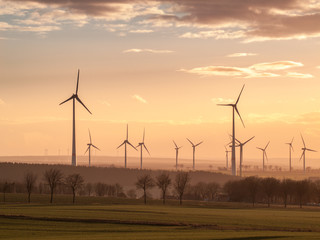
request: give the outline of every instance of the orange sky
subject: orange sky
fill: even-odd
[[[319,150],[320,128],[319,66],[320,34],[319,20],[320,4],[315,1],[240,1],[233,0],[219,1],[111,1],[69,1],[65,3],[53,0],[11,1],[0,0],[0,111],[0,129],[2,137],[0,141],[0,155],[42,155],[47,148],[49,154],[66,154],[71,147],[71,136],[72,104],[58,105],[75,91],[77,69],[80,68],[79,96],[94,115],[89,114],[77,103],[77,149],[80,156],[85,152],[90,127],[94,143],[103,150],[96,154],[117,156],[124,153],[115,149],[124,140],[126,124],[129,123],[129,139],[136,145],[141,139],[144,126],[146,130],[146,143],[153,157],[174,157],[173,139],[182,146],[181,157],[191,158],[192,150],[185,138],[204,142],[197,150],[197,157],[205,159],[224,159],[224,146],[228,141],[228,135],[231,131],[231,108],[217,107],[216,103],[229,103],[237,98],[242,85],[246,85],[238,106],[247,128],[242,127],[237,117],[237,137],[242,140],[255,136],[257,137],[245,147],[245,157],[261,159],[260,152],[255,148],[264,146],[270,139],[269,158],[282,158],[288,155],[286,143],[294,137],[294,158],[300,158],[302,144],[300,134],[302,133],[309,148]],[[320,158],[320,153],[309,153],[306,158]],[[137,152],[129,151],[130,156],[139,156]]]

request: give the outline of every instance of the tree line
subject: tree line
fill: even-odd
[[[260,178],[252,176],[236,181],[230,181],[225,184],[223,188],[224,193],[227,195],[229,201],[242,202],[251,202],[253,206],[257,203],[262,203],[267,204],[268,208],[272,204],[283,204],[286,208],[288,204],[292,204],[298,205],[302,208],[303,204],[314,204],[318,205],[320,202],[320,180],[314,181],[314,182],[307,180],[295,180],[287,179],[279,180],[275,178],[270,177],[266,178]]]

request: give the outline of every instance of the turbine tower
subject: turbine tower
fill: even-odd
[[[292,141],[288,143],[285,143],[289,145],[289,171],[291,172],[292,171],[291,156],[291,150],[294,151],[292,145],[294,138],[292,138]]]
[[[252,137],[246,141],[244,142],[243,143],[236,139],[236,140],[238,143],[239,144],[235,147],[240,147],[240,177],[242,177],[242,171],[243,155],[243,146],[254,138],[256,136],[254,136]]]
[[[201,143],[193,144],[193,142],[191,142],[187,137],[188,142],[189,141],[193,148],[193,170],[195,170],[195,148],[201,144],[203,143],[203,141],[199,142]]]
[[[174,146],[175,144],[176,156],[176,171],[178,167],[178,155],[179,149],[183,146],[178,147],[178,146],[173,139]]]
[[[265,169],[265,156],[268,161],[267,153],[266,155],[266,150],[270,142],[270,140],[267,145],[266,144],[265,148],[261,148],[257,147],[257,149],[261,150],[263,153],[263,167],[262,165],[263,168],[263,172]]]
[[[128,123],[127,126],[127,131],[126,138],[121,145],[118,146],[117,149],[121,147],[123,144],[125,147],[125,169],[127,166],[127,144],[128,144],[137,151],[137,150],[128,140]]]
[[[91,114],[92,114],[89,110],[80,99],[78,96],[79,77],[79,74],[80,70],[78,68],[77,83],[76,88],[76,92],[69,98],[58,105],[61,105],[69,101],[69,100],[73,100],[73,131],[72,148],[72,165],[75,166],[77,165],[76,156],[76,143],[75,126],[75,100],[76,100]]]
[[[305,142],[302,136],[301,134],[301,136],[303,143],[304,147],[302,149],[303,151],[301,156],[299,160],[300,161],[303,157],[303,167],[304,173],[306,172],[305,161],[305,153],[306,151],[317,152],[317,151],[307,148],[306,147]]]
[[[145,128],[143,134],[143,138],[142,142],[139,143],[137,147],[141,146],[140,147],[141,154],[140,159],[140,169],[142,169],[142,162],[143,148],[143,146],[148,153],[150,156],[150,154],[144,142],[145,136]]]
[[[100,151],[100,149],[94,145],[92,143],[91,134],[89,129],[89,135],[90,143],[86,144],[88,145],[88,147],[85,153],[88,151],[89,151],[89,168],[91,165],[91,147],[93,147]]]
[[[232,144],[232,155],[231,159],[232,171],[232,175],[235,176],[236,176],[236,165],[235,148],[235,110],[238,115],[244,127],[245,127],[244,123],[240,114],[238,110],[237,105],[239,101],[240,97],[245,86],[244,84],[237,99],[235,103],[233,104],[218,104],[216,105],[223,106],[228,106],[232,107]]]
[[[226,169],[230,168],[229,167],[228,164],[228,160],[229,152],[232,152],[227,149],[228,143],[225,147],[224,145],[225,149],[226,157]]]

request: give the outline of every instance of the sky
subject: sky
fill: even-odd
[[[232,116],[231,108],[216,106],[220,103],[231,103],[236,100],[243,85],[245,86],[238,105],[239,110],[245,124],[245,129],[236,116],[236,136],[242,142],[255,135],[254,140],[245,147],[245,157],[259,160],[262,154],[255,148],[265,146],[269,140],[268,158],[288,158],[288,143],[294,137],[294,158],[300,158],[302,144],[301,133],[308,147],[319,151],[318,153],[308,153],[309,158],[320,158],[320,83],[319,79],[320,71],[319,53],[320,47],[320,2],[313,0],[249,0],[157,0],[153,1],[123,0],[68,0],[0,0],[0,133],[0,155],[7,156],[23,155],[64,154],[71,152],[72,130],[72,103],[58,104],[71,96],[75,90],[78,68],[80,70],[79,97],[93,114],[88,113],[80,104],[76,105],[77,150],[79,155],[85,153],[89,127],[95,144],[102,149],[96,155],[121,156],[124,149],[116,149],[125,138],[126,124],[129,123],[129,140],[136,146],[142,139],[143,128],[146,128],[146,143],[152,157],[175,158],[173,139],[182,147],[180,157],[192,159],[192,149],[186,138],[196,142],[205,141],[197,150],[197,159],[224,159],[224,145],[228,143]],[[138,152],[129,149],[128,156],[139,156]]]

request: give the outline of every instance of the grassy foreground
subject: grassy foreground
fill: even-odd
[[[245,205],[224,203],[212,204],[188,203],[184,206],[179,206],[169,202],[169,206],[163,206],[156,202],[146,206],[139,204],[135,201],[123,200],[117,203],[113,200],[108,203],[103,203],[94,198],[91,199],[97,204],[84,204],[80,198],[79,205],[70,205],[66,204],[56,205],[49,205],[42,203],[31,204],[13,203],[0,204],[0,239],[133,239],[251,239],[255,240],[264,239],[320,239],[320,208],[307,208],[303,209],[293,208],[286,209],[280,208],[252,208]]]

